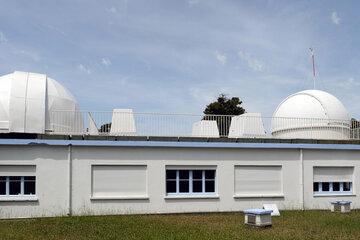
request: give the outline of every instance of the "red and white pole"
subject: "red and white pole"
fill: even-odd
[[[313,88],[316,89],[316,76],[315,63],[315,59],[314,52],[312,48],[309,48],[311,53],[312,62],[313,78]]]

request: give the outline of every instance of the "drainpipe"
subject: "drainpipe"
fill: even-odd
[[[69,182],[68,191],[69,191],[68,194],[69,199],[68,200],[68,216],[72,216],[72,146],[70,143],[68,146],[68,184]]]
[[[301,210],[305,210],[304,197],[304,172],[303,155],[303,149],[299,149],[300,151],[300,166],[301,164],[300,169],[300,196],[301,206]]]

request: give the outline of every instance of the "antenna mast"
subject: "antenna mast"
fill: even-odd
[[[313,78],[313,88],[316,89],[316,77],[315,62],[315,58],[313,48],[309,48],[311,54],[312,62]]]

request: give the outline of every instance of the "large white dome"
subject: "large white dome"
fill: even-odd
[[[348,112],[342,103],[334,96],[326,92],[318,90],[305,90],[291,95],[280,103],[273,115],[272,124],[272,135],[276,137],[293,138],[307,138],[330,139],[345,139],[349,138],[350,124],[350,118]]]
[[[82,129],[83,125],[81,116],[77,112],[79,108],[76,100],[68,90],[56,81],[43,74],[16,71],[16,72],[6,75],[0,77],[0,132],[6,132],[29,133],[42,133],[63,130],[67,130],[71,132]]]

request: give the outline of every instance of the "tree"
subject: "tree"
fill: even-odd
[[[216,120],[217,122],[218,127],[220,136],[226,136],[228,135],[231,122],[231,117],[225,117],[228,116],[240,115],[244,113],[245,113],[245,109],[241,106],[242,102],[238,97],[235,97],[229,98],[224,94],[220,94],[216,101],[211,103],[207,105],[203,113],[206,114],[203,119],[204,120]],[[222,117],[213,116],[211,115],[227,115]]]
[[[111,123],[106,123],[102,125],[101,126],[99,130],[100,133],[109,133],[111,128]]]

